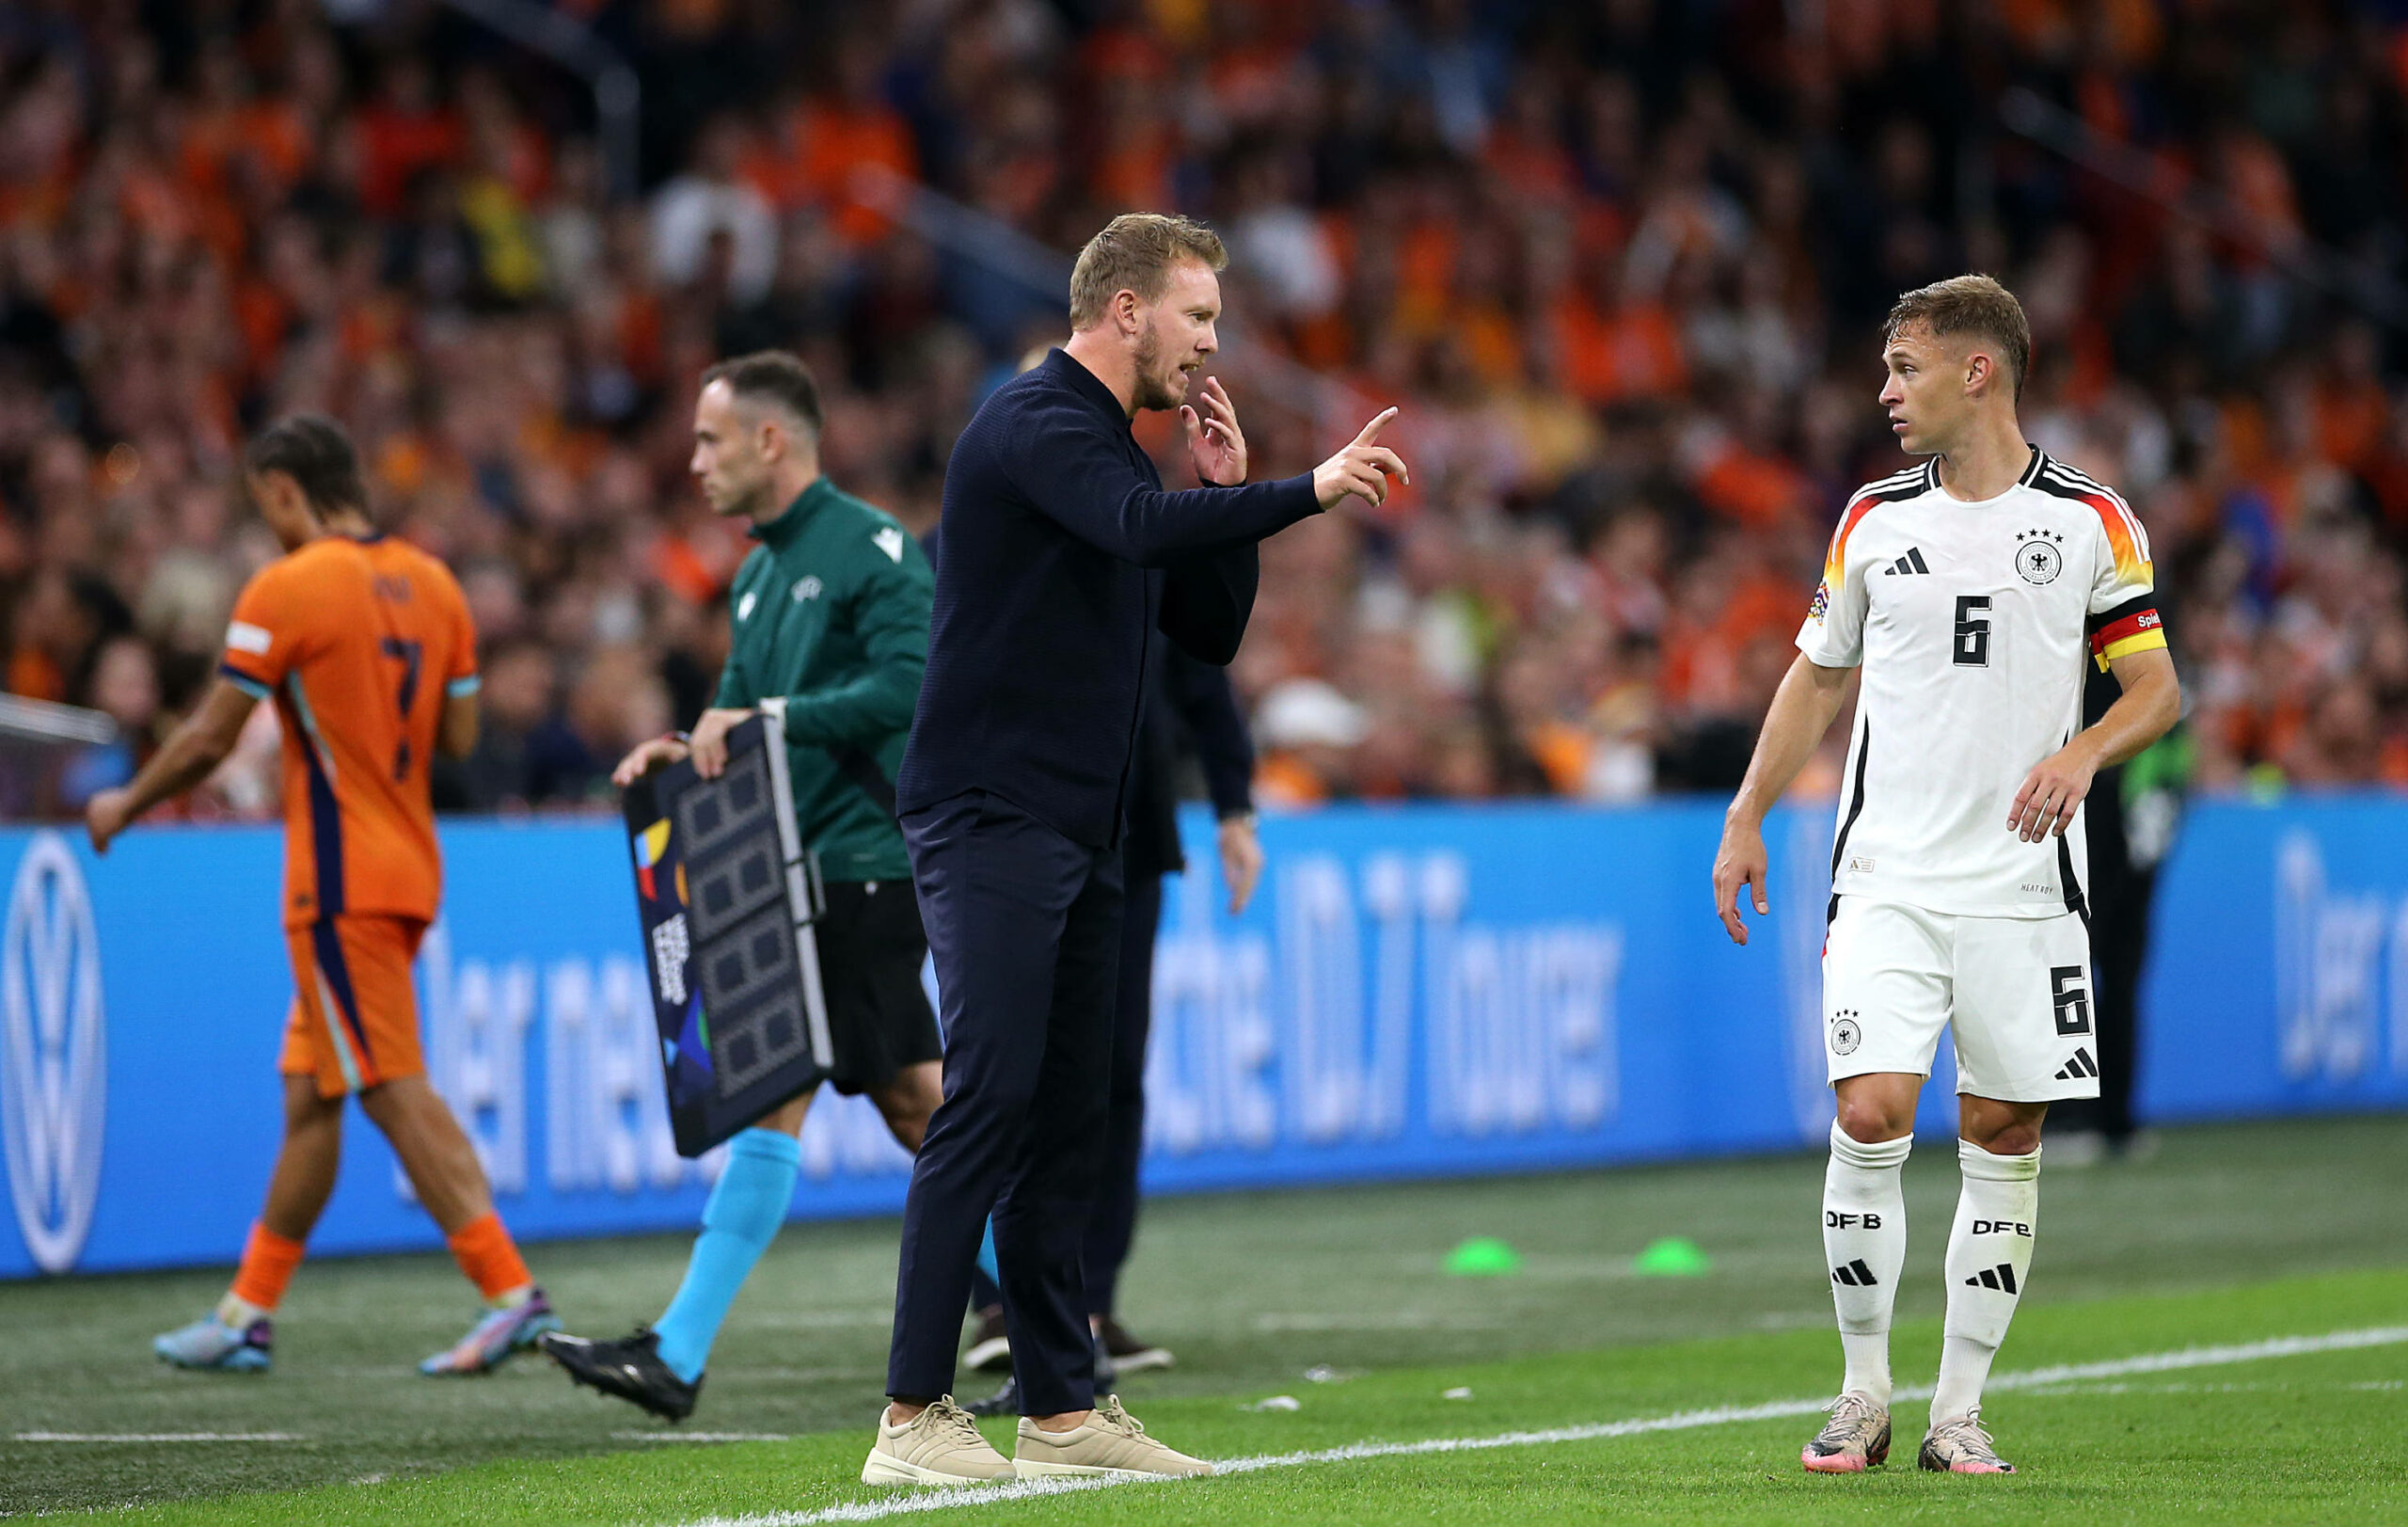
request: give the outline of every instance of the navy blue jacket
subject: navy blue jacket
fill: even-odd
[[[1166,492],[1115,396],[1084,366],[1058,349],[990,396],[957,441],[946,472],[928,661],[897,784],[897,810],[908,814],[974,788],[991,791],[1075,841],[1100,850],[1118,844],[1152,644],[1161,632],[1199,660],[1225,665],[1236,653],[1254,603],[1258,541],[1320,510],[1308,475],[1260,485]]]

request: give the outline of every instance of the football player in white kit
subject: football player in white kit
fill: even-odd
[[[1841,707],[1848,670],[1862,672],[1840,806],[1824,959],[1826,1052],[1837,1104],[1824,1200],[1824,1237],[1846,1367],[1841,1396],[1801,1459],[1814,1472],[1855,1472],[1885,1461],[1891,1439],[1888,1334],[1907,1240],[1900,1181],[1918,1098],[1943,1028],[1952,1030],[1958,1072],[1961,1198],[1947,1250],[1945,1344],[1920,1466],[1956,1472],[2012,1472],[1978,1419],[1981,1390],[2026,1280],[2036,1230],[2041,1123],[2050,1101],[2098,1095],[2083,897],[2086,859],[2080,807],[2097,771],[2140,753],[2178,720],[2179,691],[2156,609],[2147,534],[2115,493],[2024,442],[2015,406],[2029,360],[2030,329],[2015,296],[1988,277],[1964,276],[1905,294],[1888,317],[1882,402],[1904,451],[1927,461],[1858,490],[1841,518],[1789,672],[1780,687],[1727,819],[1713,874],[1717,909],[1734,941],[1748,942],[1736,901],[1744,885],[1766,913],[1764,818],[1808,760]],[[2112,669],[2123,694],[2096,726],[2081,727],[2084,661]]]

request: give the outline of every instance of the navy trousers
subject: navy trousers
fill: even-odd
[[[1138,873],[1128,883],[1117,977],[1118,990],[1111,1066],[1110,1112],[1103,1141],[1101,1176],[1083,1250],[1084,1277],[1088,1312],[1095,1316],[1115,1313],[1118,1275],[1132,1249],[1139,1201],[1138,1176],[1145,1125],[1145,1075],[1150,1026],[1151,981],[1162,906],[1163,876]]]
[[[996,796],[975,790],[903,816],[902,824],[936,971],[944,1032],[943,1095],[917,1155],[906,1204],[887,1391],[894,1397],[926,1401],[953,1391],[962,1315],[985,1224],[991,1213],[1005,1315],[1022,1412],[1038,1416],[1088,1408],[1093,1403],[1093,1349],[1080,1258],[1097,1190],[1111,1097],[1114,1026],[1124,907],[1120,851],[1080,845]]]

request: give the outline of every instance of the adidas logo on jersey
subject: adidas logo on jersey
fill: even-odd
[[[1832,1270],[1832,1278],[1834,1281],[1849,1286],[1870,1287],[1878,1285],[1878,1279],[1861,1257],[1845,1265],[1835,1266]]]
[[[2056,1079],[2065,1080],[2098,1077],[2100,1074],[2095,1061],[2085,1047],[2078,1047],[2069,1062],[2054,1074]]]
[[[1978,1286],[2013,1295],[2019,1292],[2017,1279],[2010,1264],[2002,1264],[1993,1268],[1985,1269],[1964,1280],[1966,1286]]]
[[[1913,547],[1905,554],[1897,559],[1893,565],[1885,570],[1885,575],[1912,574],[1928,574],[1931,570],[1925,563],[1918,547]]]

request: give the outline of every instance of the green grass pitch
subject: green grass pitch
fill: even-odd
[[[2034,1279],[1986,1411],[2020,1476],[1967,1480],[1912,1469],[1923,1402],[1902,1398],[1893,1464],[1869,1477],[1806,1477],[1795,1457],[1838,1373],[1814,1215],[1822,1163],[1813,1155],[1545,1177],[1166,1201],[1150,1207],[1126,1288],[1130,1324],[1179,1351],[1178,1370],[1132,1377],[1123,1396],[1153,1430],[1189,1451],[1259,1466],[1210,1480],[995,1499],[972,1493],[911,1522],[1132,1522],[1887,1521],[2148,1522],[2408,1521],[2408,1120],[2371,1119],[2174,1130],[2148,1162],[2047,1172]],[[263,1377],[176,1374],[150,1360],[147,1340],[215,1298],[223,1270],[0,1285],[0,1513],[107,1512],[112,1522],[603,1523],[879,1519],[901,1496],[857,1483],[880,1386],[895,1249],[892,1222],[788,1227],[723,1333],[695,1420],[673,1429],[571,1386],[539,1358],[479,1381],[423,1380],[413,1362],[455,1336],[474,1313],[447,1258],[416,1255],[308,1265],[278,1320],[278,1370]],[[575,1330],[609,1335],[657,1312],[684,1262],[683,1236],[533,1247],[531,1260]],[[1908,1168],[1911,1248],[1894,1357],[1901,1385],[1927,1385],[1937,1358],[1941,1250],[1956,1195],[1953,1153],[1924,1149]],[[1633,1255],[1661,1235],[1688,1235],[1715,1258],[1704,1278],[1640,1279]],[[1499,1235],[1524,1254],[1513,1277],[1449,1278],[1445,1252],[1470,1235]],[[2270,1341],[2337,1333],[2358,1344],[2282,1348]],[[1293,1396],[1296,1409],[1251,1409],[1270,1395]]]

